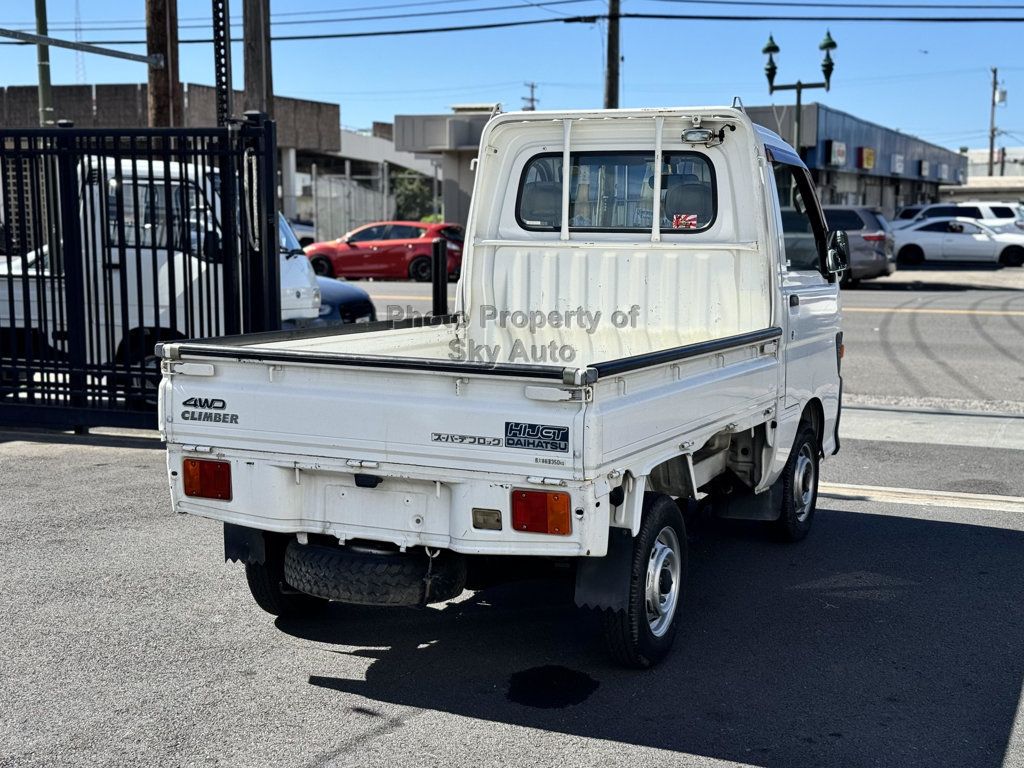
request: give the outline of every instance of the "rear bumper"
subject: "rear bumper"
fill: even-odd
[[[603,556],[607,550],[610,503],[598,504],[592,482],[568,481],[560,488],[530,482],[526,477],[475,472],[453,473],[449,470],[404,466],[352,467],[342,460],[316,459],[297,461],[286,456],[270,457],[263,453],[236,451],[199,454],[185,446],[169,443],[167,459],[173,510],[266,532],[327,534],[343,542],[355,539],[392,543],[401,548],[427,546],[468,554],[536,556]],[[571,496],[572,530],[567,536],[519,532],[511,528],[511,496],[512,489],[563,490]],[[186,458],[214,459],[231,463],[232,500],[222,501],[185,496],[182,480],[182,461]],[[473,508],[496,510],[501,513],[501,531],[473,528]],[[371,474],[382,479],[375,487],[358,487],[355,475]]]

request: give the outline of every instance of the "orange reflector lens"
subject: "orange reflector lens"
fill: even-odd
[[[559,535],[567,535],[571,534],[570,499],[569,494],[563,491],[549,492],[517,489],[512,491],[512,526],[514,530]]]
[[[839,347],[839,358],[842,359],[845,357],[845,344],[840,344]]]
[[[194,459],[184,459],[183,464],[183,479],[184,491],[187,496],[224,500],[232,500],[231,475],[230,462]]]

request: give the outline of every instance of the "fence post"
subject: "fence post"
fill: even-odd
[[[61,249],[61,261],[64,273],[64,288],[69,368],[70,404],[72,408],[88,407],[87,362],[85,279],[81,231],[77,169],[80,158],[76,150],[74,133],[65,130],[71,126],[65,123],[57,133],[58,159],[58,187],[61,237],[59,243],[50,243],[50,248],[57,247]],[[87,427],[77,424],[73,428],[77,434],[87,433]]]
[[[253,227],[257,240],[257,250],[247,256],[253,260],[249,273],[251,282],[248,287],[249,295],[245,298],[251,302],[247,314],[248,326],[242,330],[249,332],[279,330],[281,321],[280,290],[280,246],[278,240],[276,151],[276,125],[264,113],[249,111],[245,113],[246,125],[255,129],[252,134],[256,152],[258,177],[252,180],[256,184]]]
[[[433,289],[432,298],[432,316],[439,317],[448,315],[447,278],[448,280],[447,259],[447,241],[442,238],[435,238],[432,243],[432,284]]]

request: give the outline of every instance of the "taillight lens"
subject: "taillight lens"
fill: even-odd
[[[880,232],[865,234],[862,236],[865,241],[870,242],[884,242],[886,239],[886,233],[883,231],[878,231]]]
[[[569,535],[571,531],[570,502],[569,494],[563,491],[551,492],[515,489],[512,493],[512,526],[513,530],[558,535]]]
[[[229,462],[197,459],[184,459],[183,464],[183,481],[184,491],[187,496],[223,500],[228,501],[232,499],[231,474],[231,467]]]

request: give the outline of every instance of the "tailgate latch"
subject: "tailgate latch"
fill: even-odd
[[[186,362],[165,362],[165,371],[173,374],[197,376],[211,376],[215,375],[215,369],[213,364],[208,363]]]
[[[526,386],[524,392],[527,399],[548,402],[591,402],[593,394],[591,386],[569,389],[545,386]]]

